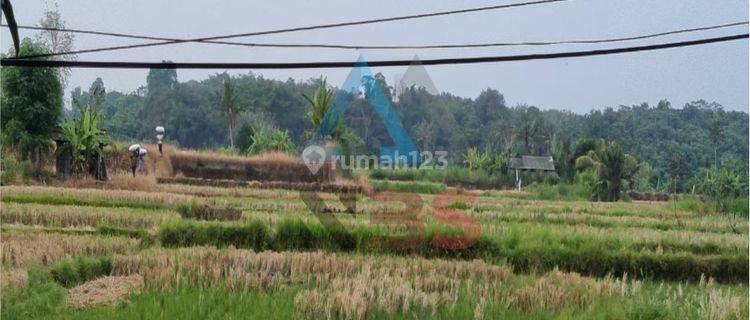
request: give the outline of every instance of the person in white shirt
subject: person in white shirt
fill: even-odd
[[[155,129],[157,142],[159,153],[160,151],[160,155],[163,155],[162,149],[162,145],[165,131],[164,127],[160,126],[157,126]]]

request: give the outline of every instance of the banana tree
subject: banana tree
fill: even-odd
[[[95,106],[86,105],[79,108],[78,118],[62,124],[60,134],[62,138],[68,142],[66,146],[67,150],[60,150],[66,152],[71,152],[73,159],[73,167],[75,171],[80,172],[84,171],[87,164],[91,157],[104,151],[103,146],[109,142],[108,136],[100,130],[99,126],[102,120],[102,116]]]

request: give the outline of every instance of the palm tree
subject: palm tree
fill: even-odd
[[[323,132],[324,128],[322,126],[328,121],[332,121],[325,118],[330,117],[329,112],[332,106],[333,90],[327,87],[326,83],[324,80],[321,85],[317,88],[312,97],[303,94],[303,97],[308,101],[309,105],[308,111],[306,115],[313,128],[305,133],[310,138],[315,135],[316,131],[321,134],[328,134],[332,137],[321,137],[326,139],[333,138],[334,132]]]
[[[318,88],[317,88],[312,97],[305,95],[302,96],[308,101],[309,105],[307,117],[313,127],[304,133],[308,139],[314,138],[318,134],[323,139],[326,144],[337,144],[343,153],[345,161],[349,162],[350,156],[361,142],[360,138],[351,129],[347,128],[343,121],[343,116],[334,114],[331,111],[333,99],[333,90],[327,86],[324,79]]]
[[[613,141],[609,141],[601,140],[595,149],[576,159],[576,168],[579,170],[593,170],[599,175],[599,182],[597,186],[597,195],[599,200],[612,201],[618,201],[625,182],[631,180],[637,168],[637,161],[633,156],[624,153],[618,145]]]
[[[217,91],[217,98],[222,115],[228,120],[230,148],[234,150],[234,134],[239,114],[246,109],[239,104],[238,103],[238,97],[235,91],[235,87],[230,76],[227,76],[224,81],[222,90]]]

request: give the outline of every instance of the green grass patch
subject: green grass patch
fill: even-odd
[[[384,191],[407,192],[413,193],[436,194],[442,193],[446,190],[447,186],[442,183],[419,181],[398,181],[376,180],[371,181],[374,190],[379,191]]]
[[[211,245],[219,247],[223,247],[232,245],[239,248],[251,248],[255,250],[263,250],[267,248],[270,241],[270,235],[267,227],[261,220],[253,220],[243,224],[223,224],[216,222],[198,222],[186,220],[178,220],[163,224],[159,230],[158,239],[163,246],[170,247],[183,247],[203,245]]]
[[[57,263],[50,268],[50,273],[54,281],[67,288],[70,288],[84,282],[108,275],[110,274],[112,267],[112,258],[107,256],[100,257],[96,257],[78,256],[78,257],[61,261]]]
[[[3,195],[2,202],[25,203],[31,203],[55,205],[93,206],[96,207],[124,207],[153,210],[170,208],[166,204],[160,203],[138,201],[119,199],[91,198],[81,198],[76,196],[68,195],[42,194],[37,195],[27,194],[13,194],[9,195]]]
[[[369,170],[370,178],[375,179],[402,181],[425,181],[441,183],[451,186],[458,187],[484,189],[500,189],[512,185],[512,181],[507,176],[495,174],[490,174],[483,170],[473,170],[462,167],[452,166],[445,169],[424,169],[412,168],[386,169],[377,169]]]

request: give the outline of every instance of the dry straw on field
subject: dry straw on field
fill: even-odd
[[[120,200],[147,203],[173,205],[187,201],[193,198],[189,196],[176,194],[141,191],[121,190],[76,189],[72,188],[64,188],[33,186],[8,186],[4,187],[0,187],[3,197],[10,196],[50,196],[57,197],[61,196],[84,200],[98,200],[110,202],[114,202]]]
[[[609,297],[624,291],[617,283],[609,279],[598,280],[593,278],[583,277],[576,273],[563,273],[556,269],[546,275],[541,277],[532,285],[521,288],[506,299],[506,306],[513,309],[529,312],[538,308],[550,311],[557,311],[572,307],[579,310],[587,307],[600,297]],[[636,282],[636,287],[640,287],[640,283]]]
[[[116,253],[124,253],[138,247],[138,240],[126,238],[55,234],[3,232],[0,248],[2,249],[2,264],[14,267],[24,267],[35,264],[48,265],[54,262],[77,255],[102,255]]]
[[[362,193],[364,189],[360,186],[352,183],[308,182],[274,181],[259,181],[255,180],[251,181],[241,180],[215,179],[197,178],[176,177],[172,178],[158,178],[157,183],[174,184],[182,184],[198,186],[208,186],[226,188],[236,188],[240,187],[262,189],[284,189],[304,191],[314,191],[338,193]]]
[[[168,211],[159,211],[125,208],[82,207],[78,206],[60,205],[32,204],[4,203],[0,209],[0,221],[7,224],[19,224],[66,228],[73,227],[95,227],[101,224],[116,226],[136,228],[156,228],[159,224],[176,215]]]
[[[245,250],[196,247],[191,249],[165,250],[150,250],[134,255],[114,255],[112,275],[143,275],[147,288],[167,291],[186,283],[209,287],[222,283],[232,290],[272,289],[283,284],[303,284],[309,288],[298,293],[295,299],[295,308],[299,315],[309,318],[329,318],[362,319],[376,312],[411,314],[433,314],[442,308],[453,309],[462,290],[474,301],[479,302],[474,311],[476,316],[481,318],[488,303],[500,302],[513,309],[526,312],[538,305],[547,310],[582,309],[594,303],[601,297],[637,295],[640,291],[641,282],[607,278],[598,280],[555,270],[532,284],[516,290],[501,289],[511,273],[503,267],[489,264],[479,260],[469,261],[455,261],[406,257],[352,256],[317,252],[299,253],[256,252]]]
[[[442,273],[455,278],[481,277],[489,281],[500,281],[508,275],[508,271],[502,267],[487,264],[480,261],[450,261],[437,259],[431,260],[419,258],[408,259],[404,258],[381,259],[363,256],[344,256],[319,252],[299,253],[289,252],[279,253],[270,251],[258,253],[252,251],[231,249],[223,250],[199,247],[174,250],[150,250],[137,255],[116,255],[113,260],[113,275],[124,275],[138,273],[144,276],[146,283],[157,284],[167,289],[184,281],[209,286],[218,281],[225,281],[231,289],[240,290],[271,286],[280,283],[294,282],[307,283],[329,281],[337,277],[351,277],[361,272],[364,266],[368,265],[372,268],[391,270],[404,276],[424,276],[436,273]]]
[[[112,306],[125,299],[128,295],[138,293],[143,286],[143,278],[138,274],[127,276],[108,276],[90,281],[82,284],[69,290],[67,298],[68,305],[75,308],[83,308],[100,305],[105,305]]]
[[[330,167],[324,166],[317,175],[311,174],[307,166],[298,159],[290,155],[282,153],[270,153],[249,157],[193,151],[182,151],[169,155],[170,162],[175,174],[180,174],[186,177],[195,178],[226,180],[263,181],[310,182],[332,182],[333,176]]]

